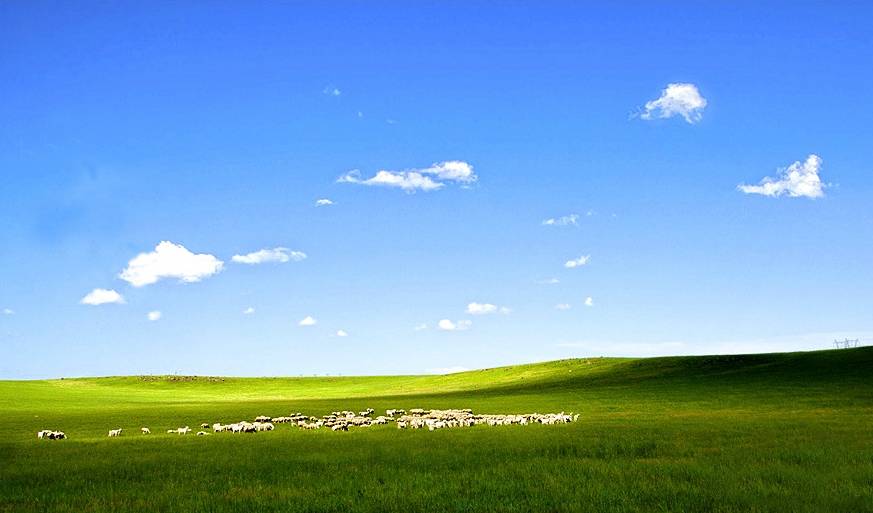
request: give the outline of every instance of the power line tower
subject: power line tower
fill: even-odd
[[[854,348],[858,347],[859,339],[849,339],[847,338],[843,340],[834,340],[834,347],[837,349],[843,349]]]

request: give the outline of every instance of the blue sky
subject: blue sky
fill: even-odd
[[[873,340],[873,144],[872,5],[811,2],[650,5],[555,3],[544,9],[518,3],[405,3],[200,5],[12,2],[0,6],[0,357],[0,378],[157,373],[252,375],[419,373],[578,356],[692,354],[826,348],[836,336]],[[123,298],[124,303],[83,304],[93,290],[104,301]]]

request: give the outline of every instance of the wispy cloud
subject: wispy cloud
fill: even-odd
[[[569,310],[571,309],[571,305],[567,303],[562,303],[555,305],[555,309],[563,311]]]
[[[640,115],[641,119],[649,120],[655,118],[670,118],[677,115],[682,116],[688,123],[693,124],[698,122],[702,119],[703,111],[707,105],[707,101],[700,93],[696,85],[688,83],[670,83],[662,92],[660,97],[645,104],[644,110]]]
[[[160,311],[154,310],[156,311],[149,311],[147,315],[147,319],[150,321],[156,321],[162,318],[162,314]]]
[[[337,330],[335,335],[338,337],[347,337],[348,335],[348,334],[345,330],[339,329],[341,330]]]
[[[543,280],[538,280],[535,282],[536,284],[547,285],[557,284],[560,283],[559,279],[552,277],[553,278],[541,279]]]
[[[592,307],[594,306],[594,302],[593,298],[589,296],[584,300],[584,305],[587,307]]]
[[[797,161],[786,168],[780,170],[778,178],[765,177],[758,185],[748,185],[742,184],[738,186],[738,190],[747,194],[758,194],[775,198],[780,196],[818,198],[824,196],[823,190],[826,186],[821,180],[819,176],[822,160],[818,155],[810,154],[804,162]]]
[[[281,247],[270,249],[264,249],[244,255],[235,255],[231,258],[233,262],[252,265],[272,262],[279,263],[285,263],[291,261],[302,261],[308,257],[305,253],[298,251],[293,251],[287,248]]]
[[[325,198],[321,198],[323,199],[318,199],[315,203],[315,205],[319,207],[323,206],[327,206],[334,205],[334,203],[332,200]]]
[[[317,324],[317,320],[311,316],[307,316],[300,321],[299,321],[298,325],[302,327],[304,327],[313,326]]]
[[[4,308],[1,312],[5,315],[14,315],[15,313],[16,312],[12,309],[8,308]]]
[[[578,226],[578,221],[580,217],[578,214],[571,214],[563,216],[556,218],[549,218],[542,221],[542,225],[547,226]]]
[[[187,283],[198,282],[221,271],[224,263],[211,254],[194,254],[183,246],[167,241],[162,241],[156,246],[154,251],[140,254],[130,260],[127,267],[120,273],[119,277],[136,287],[152,284],[164,278],[177,278],[181,281]]]
[[[245,309],[244,309],[242,313],[245,315],[251,315],[255,313],[255,308],[250,306]]]
[[[573,268],[581,267],[588,264],[590,260],[590,255],[584,255],[574,259],[566,261],[563,267],[572,269]]]
[[[335,86],[331,85],[327,85],[323,90],[323,94],[330,96],[337,97],[341,95],[342,91]]]
[[[438,329],[445,331],[464,331],[468,329],[472,326],[472,321],[468,320],[461,320],[454,322],[448,319],[443,319],[438,322]]]
[[[416,168],[400,171],[380,170],[371,178],[362,178],[360,170],[353,170],[338,178],[337,183],[347,183],[370,186],[378,186],[399,188],[407,192],[438,190],[452,183],[464,185],[468,185],[475,182],[478,178],[473,170],[473,166],[463,161],[445,161],[436,163],[426,168]]]
[[[115,290],[109,289],[95,288],[81,299],[80,303],[85,305],[96,306],[106,304],[124,304],[125,302],[124,297]]]
[[[472,315],[486,315],[501,312],[499,313],[507,314],[511,313],[511,309],[507,307],[500,307],[496,305],[488,303],[482,303],[472,302],[467,305],[466,313]]]
[[[417,325],[412,329],[415,331],[423,331],[428,329],[428,325],[426,323],[422,323]]]

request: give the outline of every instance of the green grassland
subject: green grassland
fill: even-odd
[[[234,378],[122,377],[0,382],[0,512],[100,511],[185,512],[360,511],[557,511],[854,512],[873,511],[873,347],[847,350],[763,355],[629,359],[576,359],[436,376],[313,378]],[[459,428],[429,431],[397,430],[393,425],[354,429],[348,432],[304,431],[283,424],[272,432],[245,435],[219,434],[206,437],[168,435],[166,429],[206,422],[232,422],[262,414],[276,416],[298,411],[319,416],[333,410],[373,408],[472,408],[478,413],[574,412],[582,414],[577,424]],[[34,433],[44,428],[65,430],[70,440],[38,441]],[[125,431],[121,438],[107,439],[107,430],[121,426]],[[140,436],[139,427],[149,426],[154,435]]]

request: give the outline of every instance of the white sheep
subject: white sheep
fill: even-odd
[[[122,432],[122,428],[117,428],[119,429],[114,429],[109,431],[108,436],[111,437],[116,437],[120,436]]]
[[[149,428],[147,427],[142,427],[141,430],[142,435],[151,434],[151,432]]]

